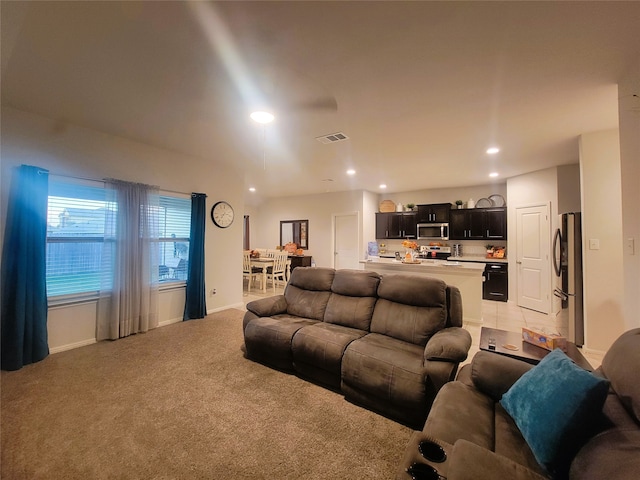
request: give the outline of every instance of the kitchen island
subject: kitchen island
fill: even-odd
[[[445,260],[422,260],[418,263],[404,263],[395,259],[381,258],[374,258],[360,261],[364,269],[382,274],[402,274],[426,276],[437,278],[442,280],[448,284],[459,288],[462,298],[464,322],[480,325],[482,324],[482,290],[483,274],[485,266],[483,263],[449,261]]]

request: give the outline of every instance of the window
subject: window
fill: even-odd
[[[191,200],[186,198],[173,197],[160,195],[160,214],[159,223],[160,227],[159,238],[160,253],[159,258],[159,278],[161,283],[176,281],[186,281],[189,258],[190,225],[191,209]]]
[[[102,287],[110,285],[112,276],[110,265],[102,261],[102,248],[105,236],[106,191],[102,182],[83,182],[57,181],[50,178],[49,189],[47,225],[46,266],[47,297],[96,295]],[[189,258],[189,248],[191,203],[190,199],[161,193],[159,216],[159,279],[161,283],[182,282],[186,280]]]

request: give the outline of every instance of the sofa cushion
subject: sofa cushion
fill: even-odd
[[[345,269],[341,270],[336,270],[334,278],[331,287],[332,292],[345,296],[358,297],[377,297],[377,291],[380,280],[380,275],[374,272],[361,270],[356,270]]]
[[[297,267],[291,272],[291,276],[287,286],[295,286],[301,289],[312,291],[331,291],[331,288],[335,274],[335,270],[331,268],[321,267]]]
[[[368,332],[375,304],[377,300],[377,289],[380,278],[378,273],[358,270],[337,270],[331,288],[333,293],[328,302],[324,318],[325,322],[356,328]]]
[[[322,321],[324,317],[326,307],[331,295],[331,286],[334,278],[335,270],[330,268],[316,267],[299,267],[293,270],[290,280],[285,290],[284,294],[287,304],[287,314]]]
[[[640,385],[637,372],[629,365],[640,365],[640,328],[636,328],[628,331],[621,335],[613,344],[604,356],[602,363],[601,370],[606,377],[611,382],[611,386],[618,396],[629,414],[637,421],[640,421]]]
[[[298,317],[292,317],[285,314],[273,317],[261,317],[253,319],[247,324],[244,332],[245,346],[247,355],[251,358],[281,369],[289,370],[293,369],[293,362],[291,346],[293,336],[301,328],[316,323],[316,321]]]
[[[441,388],[434,401],[424,426],[423,432],[434,438],[453,444],[459,439],[465,439],[485,448],[492,450],[495,442],[494,433],[494,402],[489,398],[473,388],[458,382],[449,382]]]
[[[341,379],[341,364],[344,351],[351,342],[367,334],[365,331],[328,323],[320,322],[313,325],[307,326],[297,331],[292,341],[292,348],[294,368],[299,372],[317,379],[324,383],[329,383],[335,387],[339,387]],[[322,378],[317,378],[317,370],[323,371]],[[310,365],[314,366],[312,370],[306,367]],[[324,374],[326,371],[329,375]]]
[[[438,331],[445,328],[447,320],[446,295],[446,284],[438,279],[426,277],[417,277],[405,275],[384,275],[381,279],[378,289],[379,298],[376,304],[371,322],[370,331],[419,345],[424,347],[431,336]]]
[[[426,395],[427,383],[425,379],[426,374],[423,365],[423,349],[416,345],[378,334],[369,334],[352,342],[347,348],[343,357],[342,368],[342,384],[366,393],[375,409],[375,404],[389,404],[402,406],[409,410],[421,412],[427,408]],[[431,399],[436,392],[430,392]]]
[[[589,433],[588,426],[593,424],[593,418],[598,418],[608,391],[609,382],[590,373],[577,366],[561,351],[557,349],[550,353],[535,367],[524,374],[502,397],[501,404],[514,420],[538,461],[542,465],[551,473],[562,472],[567,469],[571,460]]]
[[[636,429],[625,431],[617,429],[605,431],[593,437],[579,452],[572,463],[570,471],[570,478],[586,480],[617,479],[626,479],[637,478],[640,471],[640,430]]]

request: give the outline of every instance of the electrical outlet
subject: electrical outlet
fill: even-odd
[[[215,289],[211,289],[210,292],[210,296],[212,296],[216,294],[217,292],[218,291],[214,288]]]

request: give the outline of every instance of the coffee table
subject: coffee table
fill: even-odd
[[[535,365],[551,351],[523,341],[521,333],[508,331],[486,327],[482,327],[480,337],[480,350],[487,351],[518,359]],[[567,342],[567,349],[566,354],[570,358],[579,366],[588,371],[593,371],[592,367],[573,342]],[[489,338],[495,339],[495,349],[489,349]],[[512,350],[504,346],[515,346],[518,350]]]

